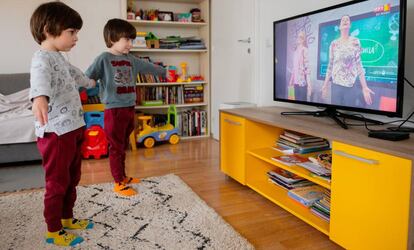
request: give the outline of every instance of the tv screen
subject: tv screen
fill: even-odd
[[[333,110],[340,109],[402,117],[404,68],[405,12],[406,4],[405,0],[366,0],[364,1],[353,1],[274,22],[274,100],[323,107]]]

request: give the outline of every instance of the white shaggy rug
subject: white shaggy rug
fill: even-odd
[[[138,184],[133,185],[140,194],[131,198],[126,198],[114,195],[112,183],[78,187],[78,196],[75,208],[75,217],[91,219],[95,224],[92,230],[75,231],[86,240],[74,249],[178,249],[182,250],[191,249],[255,249],[246,239],[242,237],[212,209],[202,200],[176,175],[171,174],[164,176],[144,179]],[[0,249],[62,249],[46,243],[43,238],[46,227],[43,216],[43,191],[0,196]]]

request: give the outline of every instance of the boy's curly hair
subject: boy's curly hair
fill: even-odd
[[[114,43],[118,41],[122,38],[136,39],[136,31],[135,27],[131,24],[124,20],[115,18],[116,19],[111,19],[105,24],[103,33],[105,42],[107,47],[111,48],[113,44]]]
[[[31,17],[30,22],[30,26],[31,32],[35,40],[40,45],[46,38],[45,32],[46,32],[53,36],[58,36],[65,30],[71,28],[79,30],[81,29],[83,22],[78,12],[77,12],[65,4],[61,2],[49,2],[40,5],[34,12]]]

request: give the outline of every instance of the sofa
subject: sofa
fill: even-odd
[[[0,164],[4,164],[8,163],[41,160],[41,156],[36,146],[36,142],[31,140],[31,141],[19,143],[14,143],[0,144]],[[17,73],[15,74],[0,74],[0,93],[6,96],[28,88],[30,87],[30,73]],[[2,134],[8,131],[1,131]]]

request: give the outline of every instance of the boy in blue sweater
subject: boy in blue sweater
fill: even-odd
[[[120,19],[110,19],[104,27],[104,37],[106,46],[110,49],[98,56],[85,73],[90,78],[99,81],[100,87],[101,101],[105,104],[104,119],[104,130],[110,145],[109,150],[109,157],[111,172],[115,182],[114,191],[119,194],[125,196],[131,196],[137,193],[134,189],[126,184],[139,182],[138,178],[127,177],[125,171],[125,150],[128,148],[129,136],[134,129],[134,120],[136,97],[136,79],[138,73],[148,74],[165,75],[167,70],[164,68],[139,59],[129,53],[132,47],[132,42],[136,35],[136,30],[131,24],[124,20]]]

